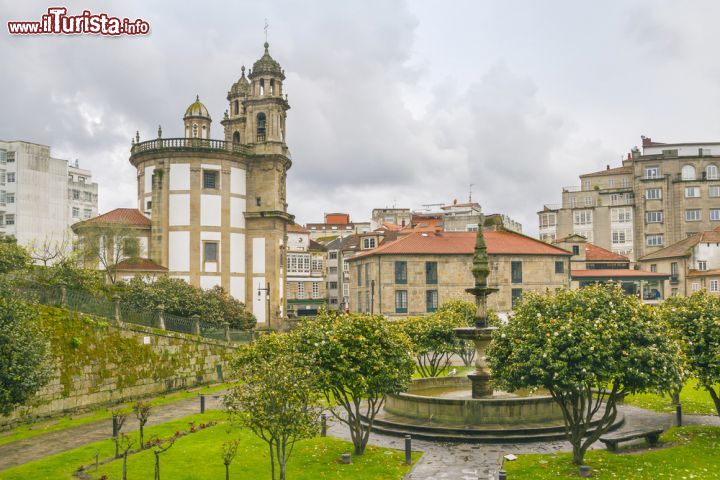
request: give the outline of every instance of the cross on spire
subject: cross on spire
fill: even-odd
[[[264,28],[265,36],[266,44],[268,40],[268,29],[269,25],[266,17],[265,19],[265,23]]]

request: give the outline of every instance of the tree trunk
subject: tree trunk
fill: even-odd
[[[229,472],[229,464],[225,464],[225,479],[228,480],[230,479]]]
[[[155,457],[155,473],[154,480],[160,480],[160,469],[159,456],[156,452]]]
[[[144,426],[141,424],[140,423],[139,430],[139,434],[140,450],[142,450],[145,448],[144,441]]]
[[[712,399],[713,399],[718,415],[720,416],[720,394],[717,393],[712,385],[705,385],[706,390],[710,393]]]
[[[574,444],[573,447],[573,463],[578,466],[583,465],[583,463],[585,451],[579,444]]]
[[[127,480],[127,457],[128,453],[127,449],[124,453],[123,458],[122,478],[122,480]]]
[[[270,458],[271,466],[271,480],[275,480],[275,461],[273,447],[272,443],[273,442],[269,443]]]

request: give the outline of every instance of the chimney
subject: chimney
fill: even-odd
[[[643,135],[641,136],[642,142],[642,146],[645,147],[649,147],[653,145],[652,139]]]
[[[610,165],[608,165],[610,164],[606,165],[606,170],[610,170]]]

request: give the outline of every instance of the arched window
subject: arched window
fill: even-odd
[[[239,113],[239,101],[237,100],[234,101],[234,106],[233,111],[234,109],[234,115],[238,115]]]
[[[275,93],[275,84],[274,79],[270,79],[270,95],[274,95]]]
[[[208,138],[206,126],[202,126],[202,137],[200,138]]]
[[[264,83],[264,79],[260,79],[259,84],[259,95],[262,96],[264,95],[264,88],[265,84]]]
[[[717,180],[718,178],[718,169],[716,165],[712,164],[706,167],[706,175],[707,179],[712,180]]]
[[[266,134],[266,115],[262,112],[258,113],[256,118],[257,130],[257,142],[265,142]]]
[[[193,124],[192,129],[192,136],[193,138],[197,138],[198,136],[198,128],[197,124]]]
[[[233,143],[240,143],[240,135],[239,131],[235,131],[233,134]]]
[[[681,179],[684,180],[695,180],[696,178],[695,168],[691,165],[686,165],[682,167],[681,172]]]

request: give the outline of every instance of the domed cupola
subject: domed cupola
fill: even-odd
[[[285,78],[284,72],[280,66],[280,64],[271,57],[269,53],[269,45],[266,41],[264,45],[265,50],[264,55],[254,63],[252,70],[249,75],[250,80],[264,76],[268,76],[278,78],[283,81]]]
[[[210,139],[210,126],[212,121],[208,110],[204,104],[199,101],[199,94],[194,102],[188,106],[183,117],[185,126],[185,136],[188,138],[197,138]]]
[[[243,96],[248,94],[250,90],[250,84],[248,80],[245,75],[245,66],[242,66],[241,69],[242,74],[239,80],[232,85],[230,90],[228,93],[227,99],[230,100],[234,97],[238,97]]]

